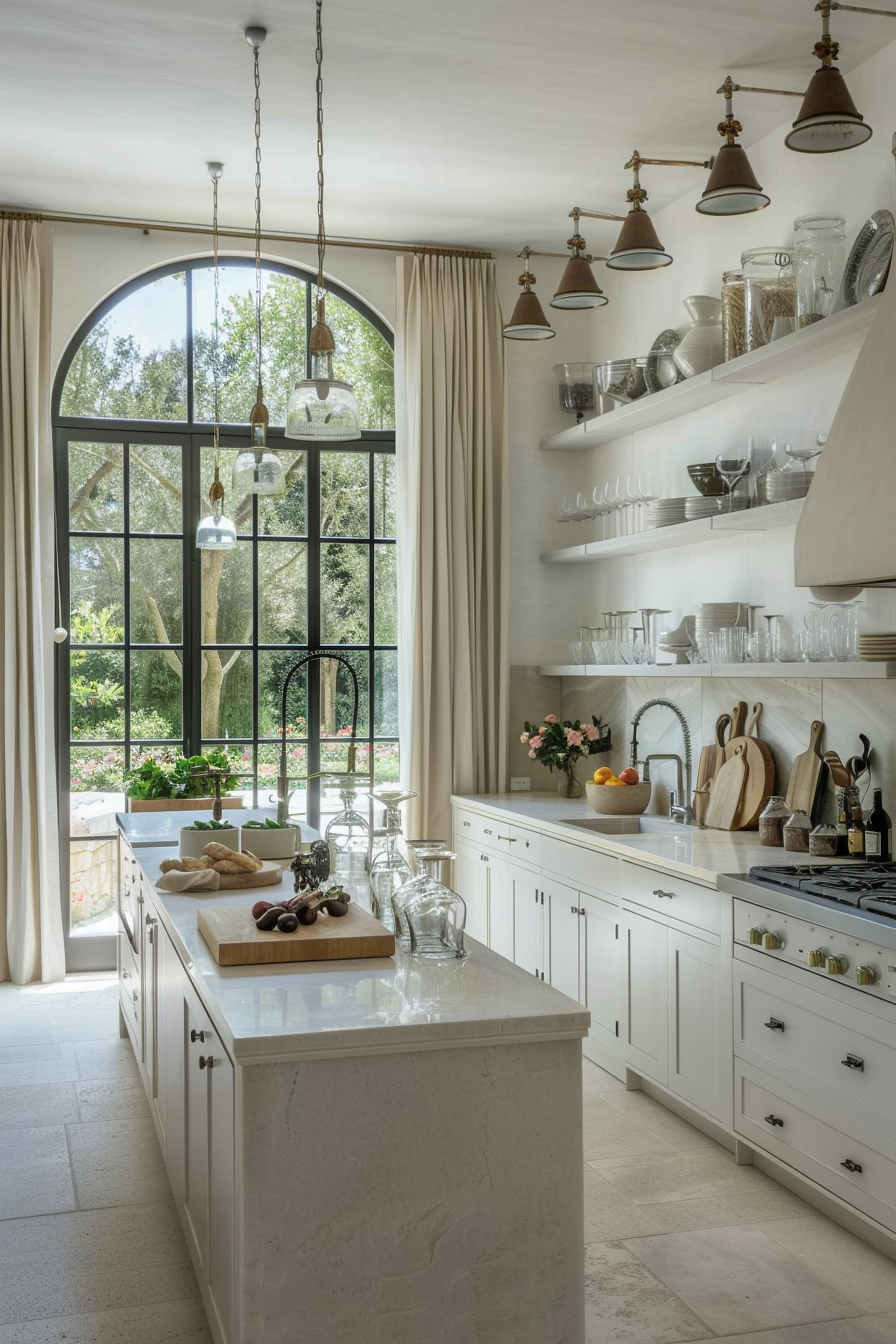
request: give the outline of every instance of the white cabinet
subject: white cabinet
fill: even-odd
[[[668,1085],[671,1091],[716,1119],[723,1120],[728,1112],[724,1100],[729,1072],[727,1065],[731,1055],[731,1025],[722,967],[722,955],[719,947],[691,935],[670,929],[668,933],[668,979],[669,1001],[668,1032]]]
[[[667,1082],[667,997],[667,926],[633,913],[626,913],[624,921],[624,970],[626,985],[623,1014],[623,1058],[632,1069],[663,1085]]]
[[[547,973],[545,977],[553,987],[575,1000],[581,1001],[580,982],[580,935],[579,894],[576,889],[557,882],[544,883],[544,906],[548,938]]]
[[[455,867],[455,883],[458,893],[463,897],[466,907],[465,931],[472,938],[483,944],[488,945],[488,856],[486,852],[465,843],[457,843],[455,847],[456,856]]]
[[[579,926],[580,950],[580,982],[581,1000],[591,1012],[591,1027],[583,1045],[584,1055],[601,1064],[600,1050],[618,1058],[620,1051],[620,1029],[622,989],[618,907],[586,893],[579,893],[581,916]]]
[[[455,882],[466,903],[466,931],[469,935],[511,961],[515,959],[515,887],[521,873],[523,886],[528,884],[531,874],[486,849],[460,842],[456,847],[456,861]]]
[[[143,930],[143,993],[144,1003],[143,1060],[147,1093],[159,1128],[163,1152],[165,1147],[165,1108],[160,1102],[164,1047],[164,1038],[159,1029],[160,1003],[160,968],[163,955],[162,930],[152,904],[144,905],[145,912]]]
[[[543,917],[544,896],[541,887],[539,873],[519,870],[514,883],[514,960],[517,966],[544,979],[545,960],[544,956]]]

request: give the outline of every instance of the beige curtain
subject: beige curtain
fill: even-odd
[[[410,806],[407,834],[451,840],[450,794],[497,792],[505,787],[507,746],[508,638],[507,446],[501,316],[493,261],[434,255],[399,260],[396,334],[399,614],[402,779],[420,795]]]
[[[3,645],[0,678],[2,721],[0,728],[0,978],[22,983],[57,980],[64,975],[64,946],[60,898],[53,706],[54,551],[53,514],[53,474],[49,418],[50,308],[52,289],[52,230],[29,220],[0,220],[0,518],[2,522],[2,569]]]

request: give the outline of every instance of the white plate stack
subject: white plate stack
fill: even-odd
[[[729,512],[728,497],[705,497],[699,495],[685,498],[685,518],[690,521],[706,517],[711,517]],[[731,512],[737,511],[746,508],[749,502],[747,498],[735,495],[732,498]]]
[[[747,625],[747,608],[744,604],[732,603],[704,603],[696,605],[695,616],[695,641],[698,641],[709,632],[738,624]]]
[[[686,503],[685,496],[668,499],[658,499],[649,503],[647,510],[647,528],[657,528],[671,525],[685,521],[686,517],[685,509]]]
[[[858,633],[858,658],[864,661],[896,661],[896,631],[892,632]]]
[[[804,497],[808,492],[814,473],[803,469],[796,469],[768,473],[764,479],[764,491],[767,502],[771,504]]]

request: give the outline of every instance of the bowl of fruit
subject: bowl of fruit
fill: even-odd
[[[586,783],[587,799],[594,812],[611,815],[639,815],[644,812],[650,799],[651,787],[650,782],[641,782],[637,770],[631,768],[623,769],[617,777],[609,767],[603,767],[595,771],[592,781]]]

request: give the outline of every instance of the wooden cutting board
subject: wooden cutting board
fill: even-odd
[[[284,870],[283,864],[275,861],[262,861],[262,867],[254,872],[245,872],[233,874],[219,874],[219,885],[218,890],[241,890],[276,885],[282,881]]]
[[[706,814],[706,825],[712,828],[728,830],[734,829],[735,818],[741,806],[746,778],[745,747],[743,742],[735,748],[731,757],[724,764],[710,786],[709,802]]]
[[[199,930],[220,966],[235,966],[392,956],[395,950],[395,936],[370,914],[352,903],[345,916],[338,918],[320,914],[316,923],[308,927],[301,926],[293,933],[264,932],[257,929],[249,906],[201,906],[197,913]]]
[[[800,754],[794,759],[786,796],[787,805],[793,810],[802,809],[812,818],[816,803],[827,767],[820,754],[819,749],[824,727],[823,721],[816,720],[811,724],[808,750]]]
[[[742,736],[730,739],[726,747],[726,758],[731,757],[739,744],[743,744],[746,775],[740,806],[735,816],[732,829],[756,829],[760,814],[774,789],[775,771],[774,762],[769,748],[758,736],[758,721],[762,711],[762,701],[753,705],[752,715]]]
[[[731,722],[731,715],[721,714],[716,721],[715,742],[702,748],[699,760],[693,806],[695,820],[698,826],[704,826],[709,800],[709,790],[711,782],[718,773],[725,761],[725,732]]]

